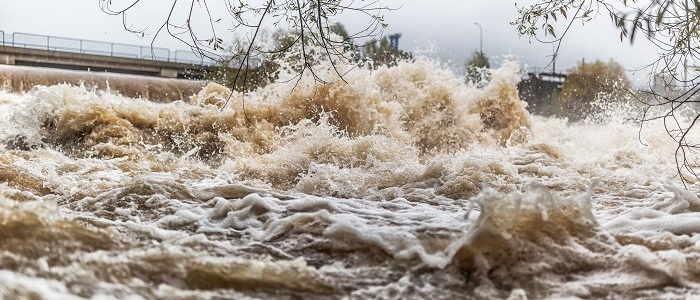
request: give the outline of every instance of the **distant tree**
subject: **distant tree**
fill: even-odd
[[[258,52],[255,56],[245,54],[243,46],[248,42],[239,38],[235,38],[230,45],[222,48],[221,52],[216,58],[216,64],[214,69],[206,73],[204,79],[218,83],[229,87],[237,91],[249,91],[268,84],[274,79],[274,75],[272,71],[277,68],[271,66],[267,60],[269,56]],[[264,44],[271,44],[273,39],[270,35],[264,35],[257,38],[256,43],[252,46],[258,49],[262,48]],[[248,67],[241,67],[241,63],[244,59],[248,60],[242,63]]]
[[[208,73],[205,79],[229,86],[233,86],[235,90],[250,90],[267,85],[277,79],[281,64],[284,60],[296,72],[303,72],[304,62],[313,63],[313,58],[309,56],[305,57],[303,52],[290,53],[289,49],[295,45],[299,33],[284,29],[278,29],[271,34],[265,34],[258,38],[257,43],[252,46],[257,49],[270,49],[265,51],[258,50],[256,56],[246,56],[242,49],[244,44],[248,42],[238,39],[225,49],[222,59],[218,60],[218,68],[213,72]],[[360,62],[360,53],[359,49],[341,23],[335,23],[330,27],[330,32],[338,36],[339,40],[343,42],[348,61]],[[238,67],[242,58],[256,61],[251,64],[252,68],[245,68],[239,71]],[[239,72],[243,73],[242,77]]]
[[[470,59],[465,63],[466,72],[466,79],[467,83],[473,83],[478,84],[484,80],[488,80],[488,75],[485,71],[490,68],[489,58],[481,51],[475,51]]]
[[[582,61],[579,65],[570,70],[562,88],[560,95],[554,100],[552,109],[555,115],[567,117],[571,120],[579,120],[592,113],[596,112],[592,103],[597,100],[604,101],[619,101],[628,97],[631,84],[626,75],[624,68],[618,63],[612,60],[606,63],[599,60],[592,63],[586,63]]]
[[[399,60],[409,60],[413,58],[413,55],[409,52],[397,49],[391,46],[388,38],[385,35],[383,38],[377,41],[376,39],[372,39],[363,46],[363,58],[366,60],[371,60],[372,64],[375,68],[379,66],[384,65],[391,67],[396,65]]]
[[[330,31],[335,34],[341,37],[345,43],[349,43],[351,42],[351,38],[349,33],[343,24],[339,22],[337,22],[330,26]]]
[[[361,60],[361,55],[360,46],[356,43],[343,24],[339,22],[333,24],[330,28],[331,33],[335,34],[340,37],[343,44],[343,49],[346,54],[351,61],[358,62]]]

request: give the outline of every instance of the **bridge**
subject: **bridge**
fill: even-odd
[[[200,79],[204,77],[205,73],[215,69],[216,62],[205,57],[198,57],[190,50],[178,50],[172,51],[166,48],[145,46],[61,37],[23,33],[7,34],[0,30],[0,64],[56,68],[62,69],[119,73],[173,78]]]

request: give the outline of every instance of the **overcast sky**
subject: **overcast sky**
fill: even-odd
[[[479,46],[479,28],[473,23],[478,22],[483,28],[483,49],[492,62],[499,62],[507,55],[511,55],[527,66],[541,69],[548,65],[553,46],[534,42],[530,43],[526,37],[519,38],[514,27],[508,23],[518,18],[514,0],[436,0],[428,1],[406,0],[381,0],[382,4],[397,8],[384,14],[388,25],[385,34],[402,33],[400,48],[417,53],[424,53],[456,66],[461,66]],[[6,36],[14,32],[30,33],[109,41],[133,44],[148,45],[159,24],[166,15],[169,1],[159,0],[142,1],[138,10],[134,11],[129,21],[137,29],[146,29],[147,36],[142,38],[125,31],[120,17],[110,16],[102,12],[96,0],[32,0],[26,1],[0,0],[0,30],[4,31]],[[575,23],[561,47],[556,69],[565,70],[574,66],[582,59],[588,61],[613,59],[630,69],[654,60],[657,50],[641,39],[630,46],[628,41],[620,42],[618,34],[606,15],[600,15],[594,23],[583,26]],[[340,18],[350,31],[360,30],[367,20],[350,15]],[[172,39],[163,38],[156,40],[155,46],[182,49],[187,48]],[[232,36],[222,29],[221,37]],[[521,6],[534,1],[518,1]],[[642,77],[638,74],[630,74],[634,78]],[[111,0],[116,3],[128,1]]]

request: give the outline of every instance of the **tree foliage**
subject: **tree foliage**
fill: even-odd
[[[557,43],[557,53],[562,40],[573,23],[579,21],[585,24],[592,21],[599,15],[607,15],[618,30],[620,41],[628,40],[632,43],[641,35],[656,46],[658,50],[658,58],[646,63],[639,68],[648,68],[651,77],[658,74],[671,79],[666,81],[672,89],[678,87],[683,91],[672,95],[659,94],[652,91],[647,92],[649,97],[639,98],[645,109],[641,119],[642,123],[661,119],[670,137],[676,142],[676,157],[677,168],[683,182],[700,181],[699,170],[695,166],[700,165],[700,144],[688,138],[691,131],[700,129],[696,125],[700,119],[700,113],[693,107],[699,102],[697,96],[700,91],[700,74],[695,67],[700,59],[700,0],[624,0],[620,1],[604,0],[542,0],[529,6],[518,7],[519,17],[512,24],[516,26],[519,33],[539,41]],[[679,120],[680,111],[694,111],[688,120]],[[566,23],[563,32],[557,31],[555,24],[558,20]]]
[[[571,120],[579,120],[590,114],[597,112],[596,107],[592,104],[596,101],[619,101],[628,98],[631,84],[626,75],[624,68],[618,63],[612,60],[606,63],[599,60],[592,63],[587,63],[582,61],[579,65],[569,70],[566,80],[563,85],[562,90],[560,94],[553,103],[553,111],[555,115],[567,117]]]
[[[608,15],[614,26],[619,29],[619,37],[621,41],[626,39],[632,42],[640,35],[644,36],[660,49],[658,59],[647,63],[644,67],[652,67],[652,72],[674,75],[679,82],[697,82],[698,77],[692,78],[680,78],[679,72],[686,59],[694,60],[700,58],[700,26],[700,13],[698,9],[700,2],[696,1],[660,0],[643,1],[639,0],[624,0],[620,1],[602,0],[548,0],[539,2],[527,7],[517,7],[520,17],[511,24],[516,25],[519,34],[542,41],[559,43],[574,22],[579,21],[585,24],[594,20],[596,16],[603,14]],[[563,32],[557,32],[554,25],[559,21],[564,21],[566,26]],[[539,36],[540,32],[544,35],[544,39]]]
[[[191,0],[189,1],[173,1],[162,9],[169,12],[164,19],[157,21],[159,25],[153,34],[152,44],[159,35],[166,34],[179,40],[200,55],[218,61],[222,61],[221,52],[226,46],[221,34],[217,30],[220,23],[230,24],[228,30],[246,37],[245,43],[235,43],[230,52],[237,54],[237,60],[230,65],[237,71],[230,84],[233,88],[240,81],[243,86],[247,86],[247,70],[251,68],[251,58],[263,53],[287,51],[291,49],[299,49],[299,76],[308,71],[318,80],[325,83],[328,78],[320,78],[315,70],[320,57],[331,63],[341,78],[343,74],[336,68],[336,62],[348,60],[346,46],[355,40],[378,36],[386,26],[383,15],[389,8],[376,1],[330,0],[286,0],[244,1],[225,0],[221,1]],[[128,17],[130,12],[152,4],[146,1],[136,0],[100,0],[99,4],[102,10],[111,15],[120,16],[126,30],[142,35],[147,34],[147,29],[135,28]],[[283,27],[293,34],[288,40],[289,44],[283,48],[265,48],[263,44],[258,42],[264,27]],[[333,34],[339,15],[350,15],[367,20],[367,27],[352,34],[345,32],[345,36]]]
[[[312,61],[311,55],[305,57],[298,51],[294,52],[288,50],[293,46],[298,33],[283,29],[277,29],[271,34],[265,34],[257,42],[266,45],[271,50],[260,53],[254,59],[260,63],[254,64],[256,68],[240,70],[245,73],[246,82],[240,78],[234,84],[235,90],[252,90],[266,85],[278,79],[280,70],[283,66],[294,72],[302,72],[303,60]],[[399,60],[412,58],[412,53],[396,49],[390,46],[388,39],[384,37],[380,40],[372,39],[360,47],[353,41],[342,23],[336,23],[330,27],[332,33],[347,41],[344,47],[345,54],[350,63],[361,65],[368,65],[374,68],[384,65],[395,66]],[[226,49],[224,57],[219,62],[217,71],[207,74],[206,79],[221,83],[231,83],[239,71],[234,63],[244,58],[244,53],[241,53],[241,45],[246,42],[238,39]],[[258,49],[265,46],[258,45]]]
[[[490,67],[490,63],[488,57],[484,53],[479,51],[475,51],[472,55],[470,59],[465,63],[466,75],[466,81],[469,83],[473,83],[477,84],[486,80],[488,80],[488,76],[487,71]]]
[[[391,67],[396,65],[401,60],[409,60],[413,58],[413,55],[409,52],[394,48],[390,44],[389,39],[385,36],[380,39],[381,40],[372,39],[363,46],[363,50],[361,55],[361,59],[364,63],[369,60],[374,68],[384,65]]]

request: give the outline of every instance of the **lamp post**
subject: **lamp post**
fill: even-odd
[[[478,26],[480,31],[480,53],[483,54],[483,31],[482,27],[478,22],[474,22],[474,25]]]

